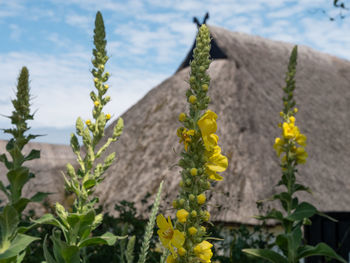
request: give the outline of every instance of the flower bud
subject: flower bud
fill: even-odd
[[[106,114],[106,120],[108,120],[112,117],[111,116],[108,112],[108,114]]]
[[[89,120],[85,120],[87,121],[85,122],[87,126],[90,126],[91,125],[91,121],[88,119]]]
[[[192,210],[191,213],[191,217],[197,217],[197,212],[194,210]]]
[[[177,251],[180,256],[184,256],[186,253],[187,252],[185,248],[181,247],[177,250]]]
[[[183,113],[180,113],[178,119],[180,122],[184,122],[185,121],[187,117],[185,113],[181,112]]]
[[[177,218],[180,223],[185,223],[187,220],[187,218],[189,214],[185,209],[181,209],[177,211],[176,216]]]
[[[189,234],[193,236],[194,235],[198,232],[197,228],[193,227],[190,227],[188,230]]]
[[[196,168],[192,168],[190,171],[190,173],[192,176],[196,176],[198,174],[198,170]]]
[[[205,194],[201,194],[197,196],[197,203],[200,205],[204,204],[206,200],[206,198]]]
[[[185,202],[185,200],[184,199],[180,199],[179,202],[180,205],[183,206]]]
[[[95,107],[98,107],[100,105],[99,101],[96,100],[94,103]]]
[[[195,196],[192,194],[189,195],[189,200],[192,201],[196,200],[195,199]]]
[[[208,87],[209,89],[208,84],[203,84],[202,86],[202,90],[206,92],[207,90],[208,92]]]
[[[193,95],[192,94],[189,98],[189,102],[192,104],[195,104],[197,100],[197,97]]]
[[[177,200],[173,200],[173,203],[172,201],[173,208],[175,208],[176,209],[178,205],[177,204]]]
[[[190,186],[192,182],[191,181],[190,179],[186,179],[186,181],[185,182],[187,186]]]

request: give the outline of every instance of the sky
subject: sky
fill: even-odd
[[[27,66],[29,70],[32,101],[32,112],[35,112],[35,119],[28,124],[32,127],[31,133],[44,134],[37,141],[62,144],[69,144],[70,133],[74,131],[74,125],[78,115],[87,120],[91,115],[92,103],[89,97],[90,91],[94,89],[91,73],[92,42],[95,15],[97,11],[101,11],[105,24],[107,36],[107,51],[110,58],[105,69],[111,73],[108,92],[112,99],[104,111],[111,113],[114,120],[138,101],[149,91],[174,73],[192,46],[196,32],[196,27],[192,20],[195,15],[201,21],[207,11],[210,15],[207,24],[223,27],[230,30],[311,47],[317,50],[350,60],[350,18],[339,19],[339,10],[332,7],[333,0],[305,0],[293,1],[271,0],[108,0],[101,1],[91,0],[0,0],[0,93],[0,115],[11,116],[12,108],[11,99],[15,99],[15,90],[18,75],[22,66]],[[8,118],[0,116],[0,128],[10,128],[11,124]],[[0,139],[10,138],[0,131]],[[335,17],[335,21],[330,21],[329,17]]]

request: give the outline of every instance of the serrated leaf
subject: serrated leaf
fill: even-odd
[[[259,258],[262,258],[269,261],[269,262],[276,263],[288,263],[288,260],[284,257],[276,252],[272,251],[273,250],[261,249],[244,249],[241,251],[247,254],[252,255]]]

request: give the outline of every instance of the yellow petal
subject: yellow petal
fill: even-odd
[[[157,220],[157,226],[161,229],[165,229],[169,228],[169,225],[165,218],[162,214],[159,214],[157,217],[156,222]]]
[[[174,233],[173,238],[171,242],[176,248],[178,248],[182,247],[185,241],[185,237],[183,233],[178,230],[174,230]]]

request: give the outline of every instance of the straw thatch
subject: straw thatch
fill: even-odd
[[[272,147],[274,140],[280,132],[276,125],[280,121],[279,112],[282,108],[282,88],[292,45],[245,34],[235,33],[216,27],[209,27],[212,37],[216,44],[228,58],[214,60],[210,68],[211,84],[209,93],[212,99],[210,108],[218,114],[218,127],[219,143],[229,160],[229,169],[223,174],[225,179],[214,186],[210,209],[215,221],[256,223],[252,216],[257,214],[256,201],[270,197],[276,190],[273,186],[278,182],[280,175],[277,157]],[[350,211],[350,160],[350,135],[349,131],[350,107],[350,62],[300,46],[297,70],[297,87],[295,94],[300,111],[297,115],[297,123],[308,138],[309,161],[301,167],[299,179],[312,188],[314,196],[300,195],[304,199],[313,203],[322,211]],[[122,116],[125,121],[125,130],[119,142],[112,148],[117,152],[118,160],[109,170],[107,178],[99,189],[100,198],[107,209],[112,210],[116,201],[126,199],[140,204],[140,200],[149,192],[154,195],[161,180],[165,180],[164,188],[166,192],[164,200],[170,202],[177,196],[179,179],[179,168],[175,165],[179,159],[178,154],[183,146],[179,145],[176,130],[180,124],[177,120],[178,113],[186,110],[185,92],[188,87],[189,69],[186,65],[187,57],[177,73],[156,87]],[[142,211],[147,208],[139,206]],[[107,133],[112,133],[110,128]]]
[[[280,132],[276,125],[280,121],[279,112],[282,108],[282,89],[289,56],[293,45],[238,33],[234,33],[221,28],[209,27],[218,51],[212,55],[215,59],[210,66],[211,84],[209,94],[212,99],[210,106],[218,115],[218,134],[223,153],[228,157],[229,167],[223,175],[225,180],[217,183],[213,188],[210,208],[214,221],[256,223],[252,216],[257,214],[256,201],[270,197],[277,190],[273,186],[278,182],[280,175],[278,160],[272,147],[274,140]],[[300,197],[311,202],[322,211],[350,211],[350,194],[350,164],[348,160],[350,156],[350,105],[350,62],[300,46],[297,70],[297,86],[295,95],[299,110],[296,118],[302,132],[308,136],[308,162],[299,169],[301,175],[297,178],[313,189],[313,197],[305,194]],[[161,181],[165,179],[163,204],[171,202],[177,195],[180,176],[177,164],[182,146],[178,142],[176,131],[180,124],[177,119],[179,113],[187,110],[185,92],[188,87],[189,70],[187,66],[192,54],[190,50],[189,54],[175,74],[153,89],[149,93],[122,116],[125,122],[125,129],[118,143],[113,144],[109,152],[116,151],[118,159],[109,169],[105,180],[96,192],[107,211],[113,212],[116,202],[122,200],[134,201],[142,214],[146,209],[146,205],[141,206],[141,201],[147,193],[151,193],[151,202]],[[56,176],[50,172],[44,173],[38,163],[37,186],[47,187],[63,182],[58,172]],[[111,136],[113,124],[105,133]],[[67,148],[63,148],[66,156],[69,157]],[[44,169],[47,161],[41,160]],[[63,146],[51,146],[58,149]],[[118,104],[118,98],[113,99]]]

